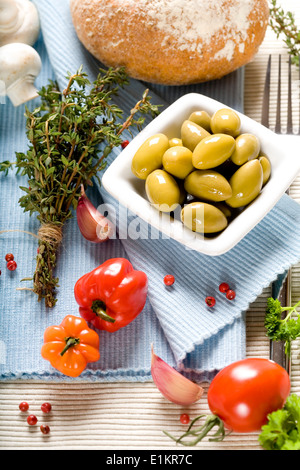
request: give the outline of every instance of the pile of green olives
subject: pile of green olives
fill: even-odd
[[[193,231],[204,234],[215,234],[225,229],[230,221],[258,196],[271,175],[271,166],[269,158],[262,153],[259,139],[253,134],[241,132],[241,123],[239,115],[232,109],[223,108],[216,111],[212,116],[203,110],[195,111],[182,123],[179,137],[168,138],[163,132],[150,137],[142,144],[133,157],[131,169],[135,176],[145,181],[145,189],[148,200],[161,212],[172,212],[180,206],[180,218],[183,224]]]

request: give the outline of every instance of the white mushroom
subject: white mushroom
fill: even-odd
[[[39,16],[35,6],[30,0],[0,0],[0,46],[1,46],[11,43],[24,43],[32,46],[38,38],[40,27]]]
[[[12,102],[14,106],[18,106],[38,96],[37,90],[34,84],[36,78],[40,73],[42,65],[39,54],[29,45],[21,43],[12,43],[4,46],[0,47],[0,82],[4,83],[6,93]]]

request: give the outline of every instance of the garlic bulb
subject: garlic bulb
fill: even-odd
[[[0,46],[12,43],[24,43],[32,46],[36,41],[38,37],[40,29],[40,24],[38,12],[34,4],[28,0],[0,0]]]
[[[1,47],[0,50],[0,82],[4,83],[5,91],[12,102],[14,106],[18,106],[38,96],[37,90],[34,85],[34,81],[41,71],[42,64],[39,54],[29,45],[21,43],[12,43]]]
[[[176,404],[185,406],[190,405],[198,401],[204,392],[203,388],[188,379],[178,372],[155,354],[152,345],[151,372],[155,384],[164,397],[170,401]]]
[[[79,198],[76,212],[77,216],[77,222],[81,233],[85,239],[94,243],[99,243],[103,242],[107,240],[112,236],[114,232],[114,228],[110,221],[99,212],[93,205],[86,195],[83,186],[81,186],[81,197]]]

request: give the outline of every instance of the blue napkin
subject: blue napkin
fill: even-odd
[[[149,293],[147,305],[142,313],[132,324],[113,334],[99,332],[101,360],[89,366],[77,380],[119,381],[123,380],[142,381],[151,379],[150,366],[150,346],[153,342],[156,353],[170,364],[179,368],[187,375],[198,381],[210,380],[216,371],[228,364],[245,356],[245,310],[267,286],[300,258],[300,209],[296,202],[285,195],[270,213],[234,248],[224,255],[214,258],[188,251],[173,240],[150,240],[142,239],[112,240],[100,246],[90,244],[81,237],[74,218],[66,224],[63,242],[58,259],[57,272],[60,282],[57,306],[49,311],[29,292],[17,292],[21,279],[33,274],[36,240],[29,235],[10,233],[0,236],[0,255],[2,275],[0,281],[1,308],[0,315],[0,379],[23,378],[58,380],[68,380],[41,358],[40,353],[44,331],[47,326],[60,323],[66,314],[77,314],[78,310],[73,294],[73,286],[79,277],[111,257],[120,256],[128,257],[136,269],[143,269],[149,277]],[[67,0],[35,1],[40,13],[43,37],[35,46],[42,58],[43,70],[36,83],[39,87],[46,84],[49,78],[56,78],[61,88],[66,84],[66,71],[75,72],[82,63],[92,81],[99,68],[98,62],[88,54],[78,40],[71,22]],[[38,226],[35,218],[23,213],[17,202],[22,193],[18,186],[27,184],[21,176],[11,173],[6,177],[0,175],[1,192],[0,207],[0,231],[8,228],[37,232]],[[25,133],[24,107],[13,108],[7,99],[0,109],[0,159],[13,160],[15,151],[26,151],[27,145]],[[219,87],[214,83],[205,84],[198,89],[238,109],[242,108],[241,94],[235,98],[232,85],[241,71],[219,82]],[[120,94],[120,105],[128,112],[146,86],[132,79],[130,88]],[[155,86],[151,89],[167,100],[191,90],[184,87],[179,89]],[[101,187],[88,194],[96,206],[103,201],[118,205]],[[221,281],[227,281],[237,292],[237,298],[231,303],[217,290]],[[4,255],[13,251],[19,268],[13,274],[5,269]],[[165,288],[162,277],[170,272],[176,279],[173,288]],[[207,295],[214,295],[218,302],[213,310],[205,306],[204,300]],[[39,101],[35,100],[27,105],[32,109]],[[109,157],[109,162],[117,155],[117,151]],[[141,226],[141,235],[146,227]]]

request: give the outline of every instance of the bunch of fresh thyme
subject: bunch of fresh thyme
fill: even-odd
[[[299,67],[300,41],[300,31],[296,24],[295,17],[293,13],[289,11],[285,12],[282,7],[277,4],[277,0],[270,0],[270,17],[269,22],[271,29],[276,33],[277,38],[282,37],[285,44],[288,52],[291,57],[291,62]]]
[[[158,112],[157,106],[152,105],[147,90],[131,111],[128,117],[124,120],[122,110],[112,102],[119,89],[129,83],[124,68],[101,70],[95,82],[91,83],[81,68],[73,75],[68,75],[68,86],[61,92],[56,84],[52,81],[40,90],[40,106],[30,112],[26,107],[26,132],[29,143],[27,153],[16,153],[16,162],[5,161],[0,166],[0,171],[6,173],[11,168],[16,167],[17,171],[28,178],[28,187],[21,187],[25,194],[19,201],[21,207],[31,215],[35,213],[40,224],[38,236],[39,242],[36,269],[32,279],[33,283],[32,291],[37,294],[39,301],[44,299],[46,307],[53,307],[56,302],[56,289],[59,281],[54,275],[58,248],[62,239],[64,223],[71,218],[81,193],[81,185],[91,185],[94,177],[99,178],[99,172],[105,168],[105,159],[114,147],[122,143],[122,132],[134,126],[140,129],[147,113],[154,117]]]

